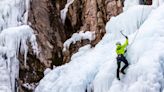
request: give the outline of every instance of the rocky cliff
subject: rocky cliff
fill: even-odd
[[[32,0],[30,4],[29,20],[29,24],[31,25],[34,30],[37,37],[40,53],[38,57],[34,56],[29,52],[28,57],[28,68],[21,67],[20,72],[20,78],[19,82],[20,84],[27,83],[35,83],[39,81],[43,76],[43,72],[45,68],[50,67],[52,69],[53,65],[58,66],[67,62],[69,62],[71,55],[74,53],[82,46],[89,43],[93,46],[98,43],[103,36],[105,32],[105,25],[108,20],[113,16],[115,16],[122,12],[122,5],[120,0],[74,0],[74,1],[69,7],[64,25],[60,17],[60,11],[64,8],[67,1],[65,0]],[[74,44],[71,44],[70,48],[69,48],[64,52],[62,51],[63,47],[63,43],[69,38],[70,38],[72,34],[81,31],[90,31],[95,32],[96,38],[95,40],[91,42],[87,40],[83,40]],[[21,87],[21,92],[31,92],[25,88]],[[21,61],[21,66],[23,66],[22,63]]]
[[[78,48],[89,43],[91,43],[92,46],[95,46],[100,40],[103,36],[105,32],[105,25],[108,20],[113,16],[115,16],[122,12],[122,4],[120,0],[80,0],[74,0],[73,4],[69,7],[69,10],[67,14],[65,25],[66,31],[68,31],[71,29],[73,32],[86,31],[90,31],[95,32],[96,38],[95,40],[91,42],[87,40],[83,40],[75,44],[71,44],[70,48],[67,51],[66,57],[69,55],[69,58],[73,53],[77,52]],[[64,63],[69,61],[69,59],[68,57],[66,61],[65,58],[63,61]],[[69,29],[67,29],[68,27]]]

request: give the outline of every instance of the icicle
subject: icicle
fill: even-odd
[[[3,87],[3,90],[0,86],[0,91],[5,92],[17,92],[16,89],[15,83],[16,81],[14,80],[18,79],[19,71],[19,62],[17,58],[20,52],[23,56],[24,54],[24,64],[26,68],[27,55],[28,51],[27,41],[31,42],[32,47],[34,54],[37,54],[38,56],[38,47],[35,36],[32,29],[28,26],[27,25],[23,25],[22,24],[27,24],[28,17],[28,13],[29,5],[30,0],[1,0],[0,3],[0,44],[0,66],[2,63],[4,67],[0,67],[0,70],[4,72],[4,74],[2,78],[4,78],[5,82],[0,81]],[[20,27],[17,27],[18,26]],[[3,63],[4,62],[6,63]],[[6,91],[3,91],[4,90]]]
[[[25,3],[26,8],[25,9],[26,11],[24,15],[24,23],[27,24],[28,18],[29,9],[30,5],[29,7],[30,3],[30,0],[26,0],[26,5]]]
[[[60,11],[62,22],[64,25],[66,17],[69,6],[75,1],[73,0],[67,0],[67,5],[66,3],[65,8]]]
[[[28,16],[29,2],[31,1],[27,0],[13,0],[15,1],[11,0],[2,0],[0,3],[0,26],[1,30],[0,31],[1,31],[5,28],[11,27],[15,27],[21,25],[23,22],[23,24],[27,24]]]
[[[15,90],[15,79],[18,78],[19,66],[19,62],[17,58],[17,57],[20,51],[24,56],[24,64],[26,68],[27,57],[28,49],[27,42],[29,41],[31,43],[32,47],[34,53],[36,54],[40,53],[38,51],[38,46],[36,40],[36,38],[34,34],[32,29],[27,25],[21,25],[23,26],[9,28],[2,31],[0,35],[0,46],[2,50],[0,50],[0,55],[4,55],[3,54],[7,56],[7,68],[9,73],[11,84],[12,90]]]
[[[38,47],[38,45],[36,41],[36,35],[34,34],[32,34],[30,40],[30,41],[32,45],[32,47],[34,54],[38,56],[39,52]]]

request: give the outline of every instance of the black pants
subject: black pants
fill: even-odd
[[[121,70],[121,72],[125,72],[124,71],[128,66],[129,65],[127,59],[123,56],[125,55],[120,54],[122,55],[118,55],[117,58],[117,78],[120,78],[119,75],[120,68],[121,64],[121,62],[125,62],[123,63],[125,64]]]

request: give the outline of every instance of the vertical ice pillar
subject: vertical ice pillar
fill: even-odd
[[[135,5],[139,5],[140,4],[140,0],[125,0],[124,5],[123,11],[124,10],[125,11],[129,8]]]
[[[0,3],[0,31],[9,27],[14,27],[19,26],[23,24],[27,24],[28,16],[29,6],[30,0],[1,0]]]
[[[153,4],[152,2],[153,7],[155,7],[156,8],[164,3],[164,0],[152,0]]]
[[[29,9],[30,5],[30,0],[25,0],[25,7],[26,5],[25,9],[26,13],[25,11],[24,18],[23,17],[24,20],[24,24],[27,24],[28,18]]]
[[[1,75],[0,82],[0,92],[18,92],[17,89],[17,81],[19,77],[19,61],[17,57],[20,47],[22,48],[23,47],[23,50],[21,51],[25,52],[25,59],[27,55],[27,48],[26,41],[30,39],[30,42],[32,42],[32,48],[36,50],[35,53],[37,50],[37,46],[35,37],[32,31],[34,31],[28,26],[20,26],[26,24],[27,24],[28,18],[28,14],[29,10],[30,0],[0,0],[0,77]],[[20,46],[21,45],[22,45],[24,46]],[[24,40],[24,44],[23,42]]]
[[[60,11],[62,22],[64,25],[66,17],[69,6],[75,1],[73,0],[67,0],[67,5],[66,3],[65,8]]]

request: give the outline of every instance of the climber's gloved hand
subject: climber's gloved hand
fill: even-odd
[[[126,54],[127,50],[127,48],[125,51]]]
[[[129,37],[125,36],[126,39],[129,39],[127,38]]]

